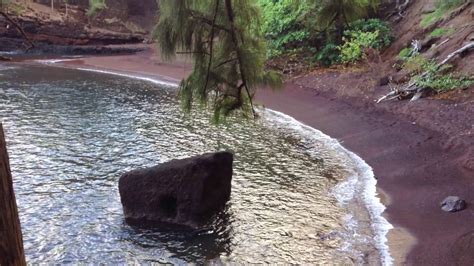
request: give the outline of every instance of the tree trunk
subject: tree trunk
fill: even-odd
[[[26,265],[24,254],[23,243],[20,223],[16,203],[13,187],[11,174],[3,129],[2,124],[0,124],[0,234],[0,265],[17,265],[21,266]]]
[[[252,111],[254,118],[256,118],[256,113],[253,104],[253,96],[250,92],[248,87],[246,77],[242,67],[243,63],[240,51],[238,40],[236,33],[236,30],[234,22],[234,13],[231,0],[225,0],[225,2],[226,10],[231,29],[230,28],[230,33],[232,40],[234,44],[238,62],[239,62],[239,69],[241,77],[241,83],[242,81],[241,87],[245,88],[247,95],[249,99]],[[240,89],[239,92],[239,99],[241,99],[240,93]]]
[[[54,0],[51,0],[51,10],[54,11]]]

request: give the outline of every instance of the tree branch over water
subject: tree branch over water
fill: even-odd
[[[265,40],[261,31],[261,22],[259,8],[253,0],[176,0],[162,0],[160,19],[155,31],[155,37],[158,41],[164,58],[169,58],[176,54],[177,48],[193,56],[193,71],[190,76],[181,82],[179,93],[184,109],[189,111],[196,100],[202,105],[212,104],[214,111],[214,121],[218,121],[232,112],[240,110],[242,114],[256,116],[253,104],[253,97],[258,86],[265,85],[276,87],[281,84],[281,76],[273,72],[265,72],[264,67],[266,56]]]

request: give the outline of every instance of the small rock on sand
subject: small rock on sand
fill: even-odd
[[[450,212],[455,212],[464,210],[466,207],[466,201],[456,196],[450,196],[446,198],[441,202],[441,208],[443,211]]]

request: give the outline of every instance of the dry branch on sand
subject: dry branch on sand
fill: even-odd
[[[378,99],[376,103],[379,103],[386,100],[401,99],[411,98],[411,102],[412,101],[419,99],[423,94],[426,88],[418,87],[416,83],[412,78],[407,85],[401,88],[396,87],[390,84],[391,92]],[[474,48],[474,42],[470,42],[459,49],[455,51],[450,54],[442,61],[436,65],[436,69],[440,69],[444,65],[450,61],[456,56],[460,54],[470,50]],[[423,73],[418,77],[422,78],[426,77],[430,73],[427,71]]]

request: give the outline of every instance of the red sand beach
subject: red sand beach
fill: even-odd
[[[373,169],[378,182],[378,189],[384,192],[382,198],[388,207],[385,214],[389,221],[396,227],[389,235],[389,245],[396,264],[425,265],[472,265],[474,261],[474,212],[471,205],[474,201],[474,187],[473,118],[472,103],[463,107],[444,105],[440,108],[430,100],[422,100],[413,108],[403,107],[407,102],[394,102],[377,105],[362,99],[356,104],[350,99],[329,91],[318,91],[318,87],[305,86],[305,80],[297,78],[285,84],[284,90],[276,92],[268,90],[260,90],[257,94],[256,101],[264,106],[284,113],[339,140],[343,145],[363,158]],[[82,66],[180,79],[187,75],[192,68],[183,58],[173,63],[163,63],[153,51],[149,50],[138,54],[125,56],[91,57],[66,62],[70,67]],[[446,196],[455,195],[467,200],[468,206],[466,210],[455,213],[445,213],[440,208],[440,203]],[[451,134],[461,124],[472,129],[456,135]],[[333,86],[338,87],[337,79],[333,79]]]

